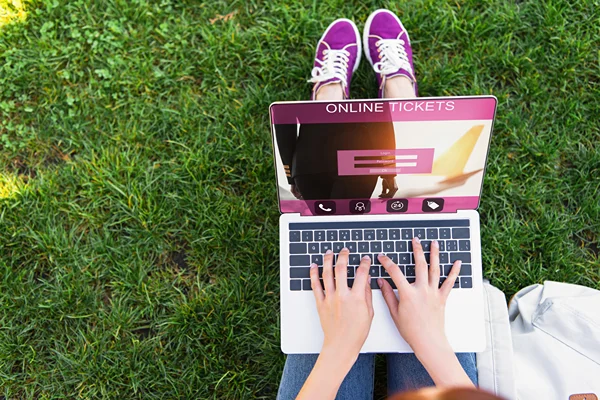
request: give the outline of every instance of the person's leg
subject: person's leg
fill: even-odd
[[[400,392],[435,386],[433,381],[428,373],[420,362],[413,353],[401,353],[397,354],[387,354],[388,395],[391,395]],[[478,385],[476,358],[474,353],[457,353],[457,357],[461,365],[473,383]]]
[[[361,176],[339,176],[335,181],[331,190],[331,199],[370,199],[377,183],[378,176],[374,175],[365,175]]]
[[[362,400],[373,400],[374,374],[374,366],[375,354],[361,354],[354,365],[348,373],[338,391],[336,399],[341,400],[351,399]],[[277,397],[278,400],[282,400],[295,399],[297,396],[313,368],[318,356],[317,354],[289,354],[287,358],[282,377]]]

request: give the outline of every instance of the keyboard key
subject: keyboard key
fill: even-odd
[[[359,242],[358,245],[358,252],[362,253],[364,252],[368,252],[370,249],[369,242]]]
[[[305,279],[302,281],[303,285],[303,290],[308,291],[312,290],[311,284],[311,280],[309,279]]]
[[[414,277],[407,277],[407,280],[409,284],[415,283],[416,282],[416,278]]]
[[[351,253],[356,253],[357,251],[357,243],[355,242],[347,242],[346,241],[345,246]]]
[[[290,231],[289,234],[289,238],[290,242],[300,242],[301,240],[301,236],[300,231]]]
[[[381,252],[382,250],[382,243],[380,242],[371,242],[370,245],[370,252],[377,254]]]
[[[339,240],[342,241],[347,241],[351,240],[350,237],[350,230],[343,230],[339,231]]]
[[[446,251],[457,251],[458,249],[457,241],[455,240],[449,240],[447,241],[446,242]]]
[[[350,278],[354,277],[355,271],[355,267],[353,266],[349,266],[347,269],[347,276]]]
[[[406,274],[405,274],[407,277],[410,276],[414,277],[415,275],[415,266],[413,265],[407,265],[405,269],[406,269]]]
[[[380,266],[380,271],[381,277],[389,277],[389,275],[383,266],[381,268]]]
[[[350,254],[349,257],[348,265],[356,266],[360,264],[360,255],[358,254]]]
[[[449,257],[448,253],[442,252],[444,253],[439,253],[439,260],[441,264],[444,264],[449,262]]]
[[[417,237],[422,240],[425,239],[425,229],[414,229],[414,236]]]
[[[290,266],[309,266],[310,264],[310,259],[309,255],[291,255],[290,258]]]
[[[368,241],[375,240],[375,230],[371,229],[368,229],[364,231],[364,239]]]
[[[413,252],[413,246],[412,241],[408,241],[407,243],[408,249],[409,252]]]
[[[388,234],[386,229],[378,229],[376,232],[377,241],[378,240],[387,240],[388,238]]]
[[[318,267],[319,273],[319,278],[322,278],[323,274],[323,267]]]
[[[442,286],[446,279],[446,277],[440,277],[439,286],[440,287]]]
[[[393,289],[397,289],[397,288],[394,282],[391,278],[386,278],[385,280],[389,283],[392,288]]]
[[[470,277],[460,277],[460,287],[463,288],[472,288],[472,278]]]
[[[324,241],[326,240],[325,231],[315,231],[314,234],[314,240],[317,241]]]
[[[299,280],[290,280],[290,290],[293,291],[297,291],[301,290],[302,286],[302,281],[298,279]]]
[[[389,239],[392,240],[399,240],[400,238],[400,229],[390,229],[389,232]]]
[[[439,239],[451,239],[451,233],[450,228],[440,228],[439,231]]]
[[[395,244],[395,251],[398,252],[406,252],[407,250],[407,242],[403,241],[396,241]]]
[[[398,255],[398,264],[407,265],[405,264],[410,264],[411,260],[411,254],[409,253],[401,253],[399,254]]]
[[[338,233],[337,231],[333,231],[329,230],[331,231],[327,231],[327,240],[330,241],[337,241],[338,239]]]
[[[289,250],[290,254],[303,254],[307,253],[307,244],[305,243],[290,243],[289,246]]]
[[[321,253],[325,253],[329,250],[332,250],[332,244],[329,242],[324,242],[320,244],[321,252]]]
[[[311,256],[311,263],[314,263],[318,265],[318,266],[322,266],[323,264],[323,256],[320,254],[315,254]]]
[[[372,264],[374,264],[381,265],[381,261],[379,259],[379,253],[375,253],[374,255],[373,253],[373,257]]]
[[[460,260],[464,263],[470,263],[471,261],[471,254],[466,252],[456,252],[454,253],[450,253],[450,262],[453,263],[458,260]]]
[[[438,240],[439,250],[441,251],[445,251],[445,242],[442,240]]]
[[[427,238],[428,239],[438,239],[438,230],[435,228],[429,228],[426,230]]]
[[[472,275],[472,268],[470,264],[463,264],[462,263],[461,268],[459,275],[462,276],[468,276]]]
[[[447,277],[450,273],[452,266],[453,265],[444,265],[443,268],[443,275]]]
[[[353,288],[352,287],[354,283],[354,279],[348,279],[347,282],[349,288]]]
[[[302,241],[305,242],[312,242],[313,240],[313,232],[311,231],[302,231]]]
[[[377,283],[377,279],[376,278],[372,278],[374,279],[371,279],[370,283],[371,289],[375,290],[380,289]]]
[[[395,253],[388,253],[386,254],[394,264],[397,264],[398,262],[398,255]]]
[[[382,243],[382,250],[384,253],[393,252],[395,248],[394,243],[395,242],[387,241]]]
[[[373,254],[367,253],[362,253],[360,254],[361,260],[366,256],[368,256],[370,259],[372,264],[373,262]]]
[[[351,234],[352,238],[352,240],[357,241],[363,240],[363,234],[362,230],[352,230]]]
[[[335,254],[339,253],[344,247],[344,243],[342,242],[334,242],[333,245],[332,249]]]
[[[412,229],[402,229],[401,231],[402,239],[406,240],[410,240],[413,238],[413,234]]]
[[[297,268],[292,267],[291,269],[290,267],[290,278],[309,278],[310,276],[310,268],[308,267],[295,267]]]
[[[459,283],[459,279],[456,279],[454,283],[453,288],[458,288],[460,287]]]
[[[430,251],[431,247],[431,241],[425,240],[424,240],[420,242],[424,251]]]
[[[375,266],[371,266],[369,272],[372,278],[376,278],[379,277],[379,269],[380,267]]]
[[[468,240],[459,240],[459,251],[470,251],[470,241]]]
[[[452,231],[452,238],[455,239],[461,239],[470,238],[470,229],[468,228],[453,228]]]
[[[319,243],[312,243],[308,244],[308,252],[311,253],[318,253],[320,252],[320,248]]]

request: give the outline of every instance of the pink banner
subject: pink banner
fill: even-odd
[[[273,103],[270,109],[272,124],[297,124],[376,122],[405,121],[439,121],[462,120],[493,120],[498,100],[492,96],[481,96],[479,97],[420,98],[413,99],[361,100],[350,100],[339,102],[299,102]]]
[[[337,152],[338,158],[338,175],[375,175],[398,174],[412,174],[431,173],[432,169],[434,154],[434,148],[423,148],[421,149],[370,150],[340,150]]]

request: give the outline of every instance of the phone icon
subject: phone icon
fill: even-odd
[[[321,203],[320,202],[319,207],[322,211],[329,212],[333,211],[332,210],[331,208],[327,208]]]
[[[318,201],[314,203],[316,204],[314,209],[316,214],[321,215],[326,215],[335,214],[336,210],[336,203],[333,201]]]

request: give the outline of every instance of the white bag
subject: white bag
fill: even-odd
[[[522,400],[536,399],[553,400],[566,400],[576,394],[590,394],[579,398],[596,399],[600,397],[600,291],[577,285],[547,281],[542,285],[533,285],[520,290],[510,302],[508,311],[510,320],[514,354],[514,368],[518,398]]]

